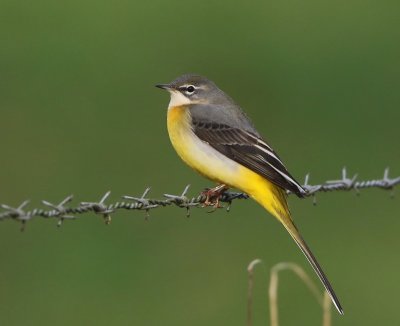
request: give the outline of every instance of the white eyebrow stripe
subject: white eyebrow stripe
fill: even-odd
[[[282,161],[271,151],[259,145],[253,145],[257,148],[268,154],[270,156],[274,158],[283,165],[284,165]]]
[[[178,89],[184,89],[190,86],[194,87],[196,89],[205,89],[205,87],[203,86],[196,86],[192,84],[186,84],[179,86]]]
[[[190,84],[189,84],[186,84],[179,86],[178,89],[184,89],[190,86],[195,86]]]
[[[303,191],[302,187],[294,180],[286,174],[281,171],[269,162],[261,155],[257,155],[262,161],[266,163],[270,166],[277,172],[281,175],[288,181],[294,185],[301,191]]]

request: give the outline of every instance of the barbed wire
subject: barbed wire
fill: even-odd
[[[196,197],[186,197],[190,186],[188,184],[180,195],[164,194],[164,199],[152,199],[147,197],[150,191],[150,187],[145,190],[141,197],[137,197],[125,195],[122,198],[130,201],[119,201],[109,204],[105,203],[111,193],[110,191],[104,194],[98,202],[82,202],[76,207],[68,206],[73,199],[73,195],[69,195],[58,204],[53,204],[43,199],[42,204],[47,208],[36,208],[25,210],[30,201],[25,199],[17,208],[1,203],[1,207],[4,211],[0,213],[0,221],[11,219],[18,221],[22,224],[21,230],[24,230],[26,223],[36,217],[58,219],[57,226],[61,226],[65,220],[76,219],[78,215],[92,212],[103,217],[106,224],[111,223],[111,215],[122,209],[127,210],[140,210],[145,211],[146,219],[149,215],[149,211],[156,208],[169,206],[173,205],[182,208],[186,208],[186,215],[189,216],[191,207],[205,207],[204,203],[208,199],[205,191],[201,193]],[[400,177],[392,178],[389,177],[389,168],[385,169],[382,179],[376,179],[363,181],[357,180],[358,174],[348,177],[346,168],[343,168],[341,179],[327,181],[322,184],[313,185],[309,184],[310,174],[306,175],[303,187],[306,191],[306,197],[312,197],[314,205],[316,202],[316,193],[320,192],[343,191],[355,190],[359,194],[359,189],[374,188],[378,188],[386,190],[392,190],[391,197],[394,196],[394,187],[400,184]],[[229,211],[233,201],[237,199],[249,199],[248,195],[240,192],[224,191],[218,199],[219,202],[227,203],[226,211]],[[222,206],[215,205],[213,211],[217,208],[222,208]],[[292,194],[288,190],[287,194]]]

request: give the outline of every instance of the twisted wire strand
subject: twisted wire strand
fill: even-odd
[[[103,195],[101,199],[97,202],[81,202],[77,207],[69,206],[73,198],[73,195],[69,195],[58,204],[53,204],[43,199],[42,204],[47,208],[35,208],[27,210],[25,209],[29,203],[28,199],[15,208],[5,204],[1,204],[1,208],[5,211],[0,212],[0,221],[8,219],[13,219],[22,223],[21,231],[23,230],[26,223],[36,217],[49,218],[54,218],[58,220],[57,226],[61,226],[64,220],[75,219],[79,215],[92,212],[103,217],[106,224],[109,224],[111,220],[111,215],[122,209],[129,210],[140,210],[145,211],[147,219],[150,210],[160,207],[164,207],[173,205],[178,207],[185,208],[189,217],[191,207],[202,207],[202,204],[208,199],[204,192],[196,197],[188,197],[186,196],[190,186],[188,184],[180,195],[164,194],[165,199],[158,199],[146,198],[151,188],[146,188],[141,197],[135,197],[126,195],[121,198],[129,201],[118,201],[107,205],[106,202],[111,193],[110,191]],[[391,196],[394,197],[393,188],[400,184],[400,177],[392,178],[389,177],[389,168],[385,169],[382,179],[364,180],[357,180],[357,174],[348,178],[346,168],[343,168],[341,179],[335,180],[329,180],[322,184],[313,185],[309,184],[309,174],[306,175],[303,187],[307,192],[306,197],[313,197],[314,204],[316,204],[316,193],[320,192],[343,191],[355,190],[358,194],[360,189],[373,188],[380,188],[386,190],[392,190]],[[225,208],[229,211],[232,201],[239,199],[246,199],[250,197],[246,194],[238,192],[225,191],[218,200],[229,205]],[[286,192],[290,195],[290,191]]]

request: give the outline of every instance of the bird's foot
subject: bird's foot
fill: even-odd
[[[220,200],[224,192],[228,190],[229,189],[225,184],[221,184],[213,188],[208,189],[208,188],[204,190],[201,194],[202,195],[206,196],[206,198],[203,204],[202,203],[202,207],[206,207],[211,206],[214,208],[209,213],[214,212],[217,208],[221,208],[224,207],[220,204]]]

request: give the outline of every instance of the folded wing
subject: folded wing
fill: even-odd
[[[206,142],[215,149],[231,159],[266,178],[273,183],[282,188],[294,193],[299,197],[304,197],[305,191],[301,186],[289,173],[278,156],[270,146],[262,139],[253,133],[248,131],[222,124],[204,121],[193,118],[192,120],[194,133],[202,140]]]

